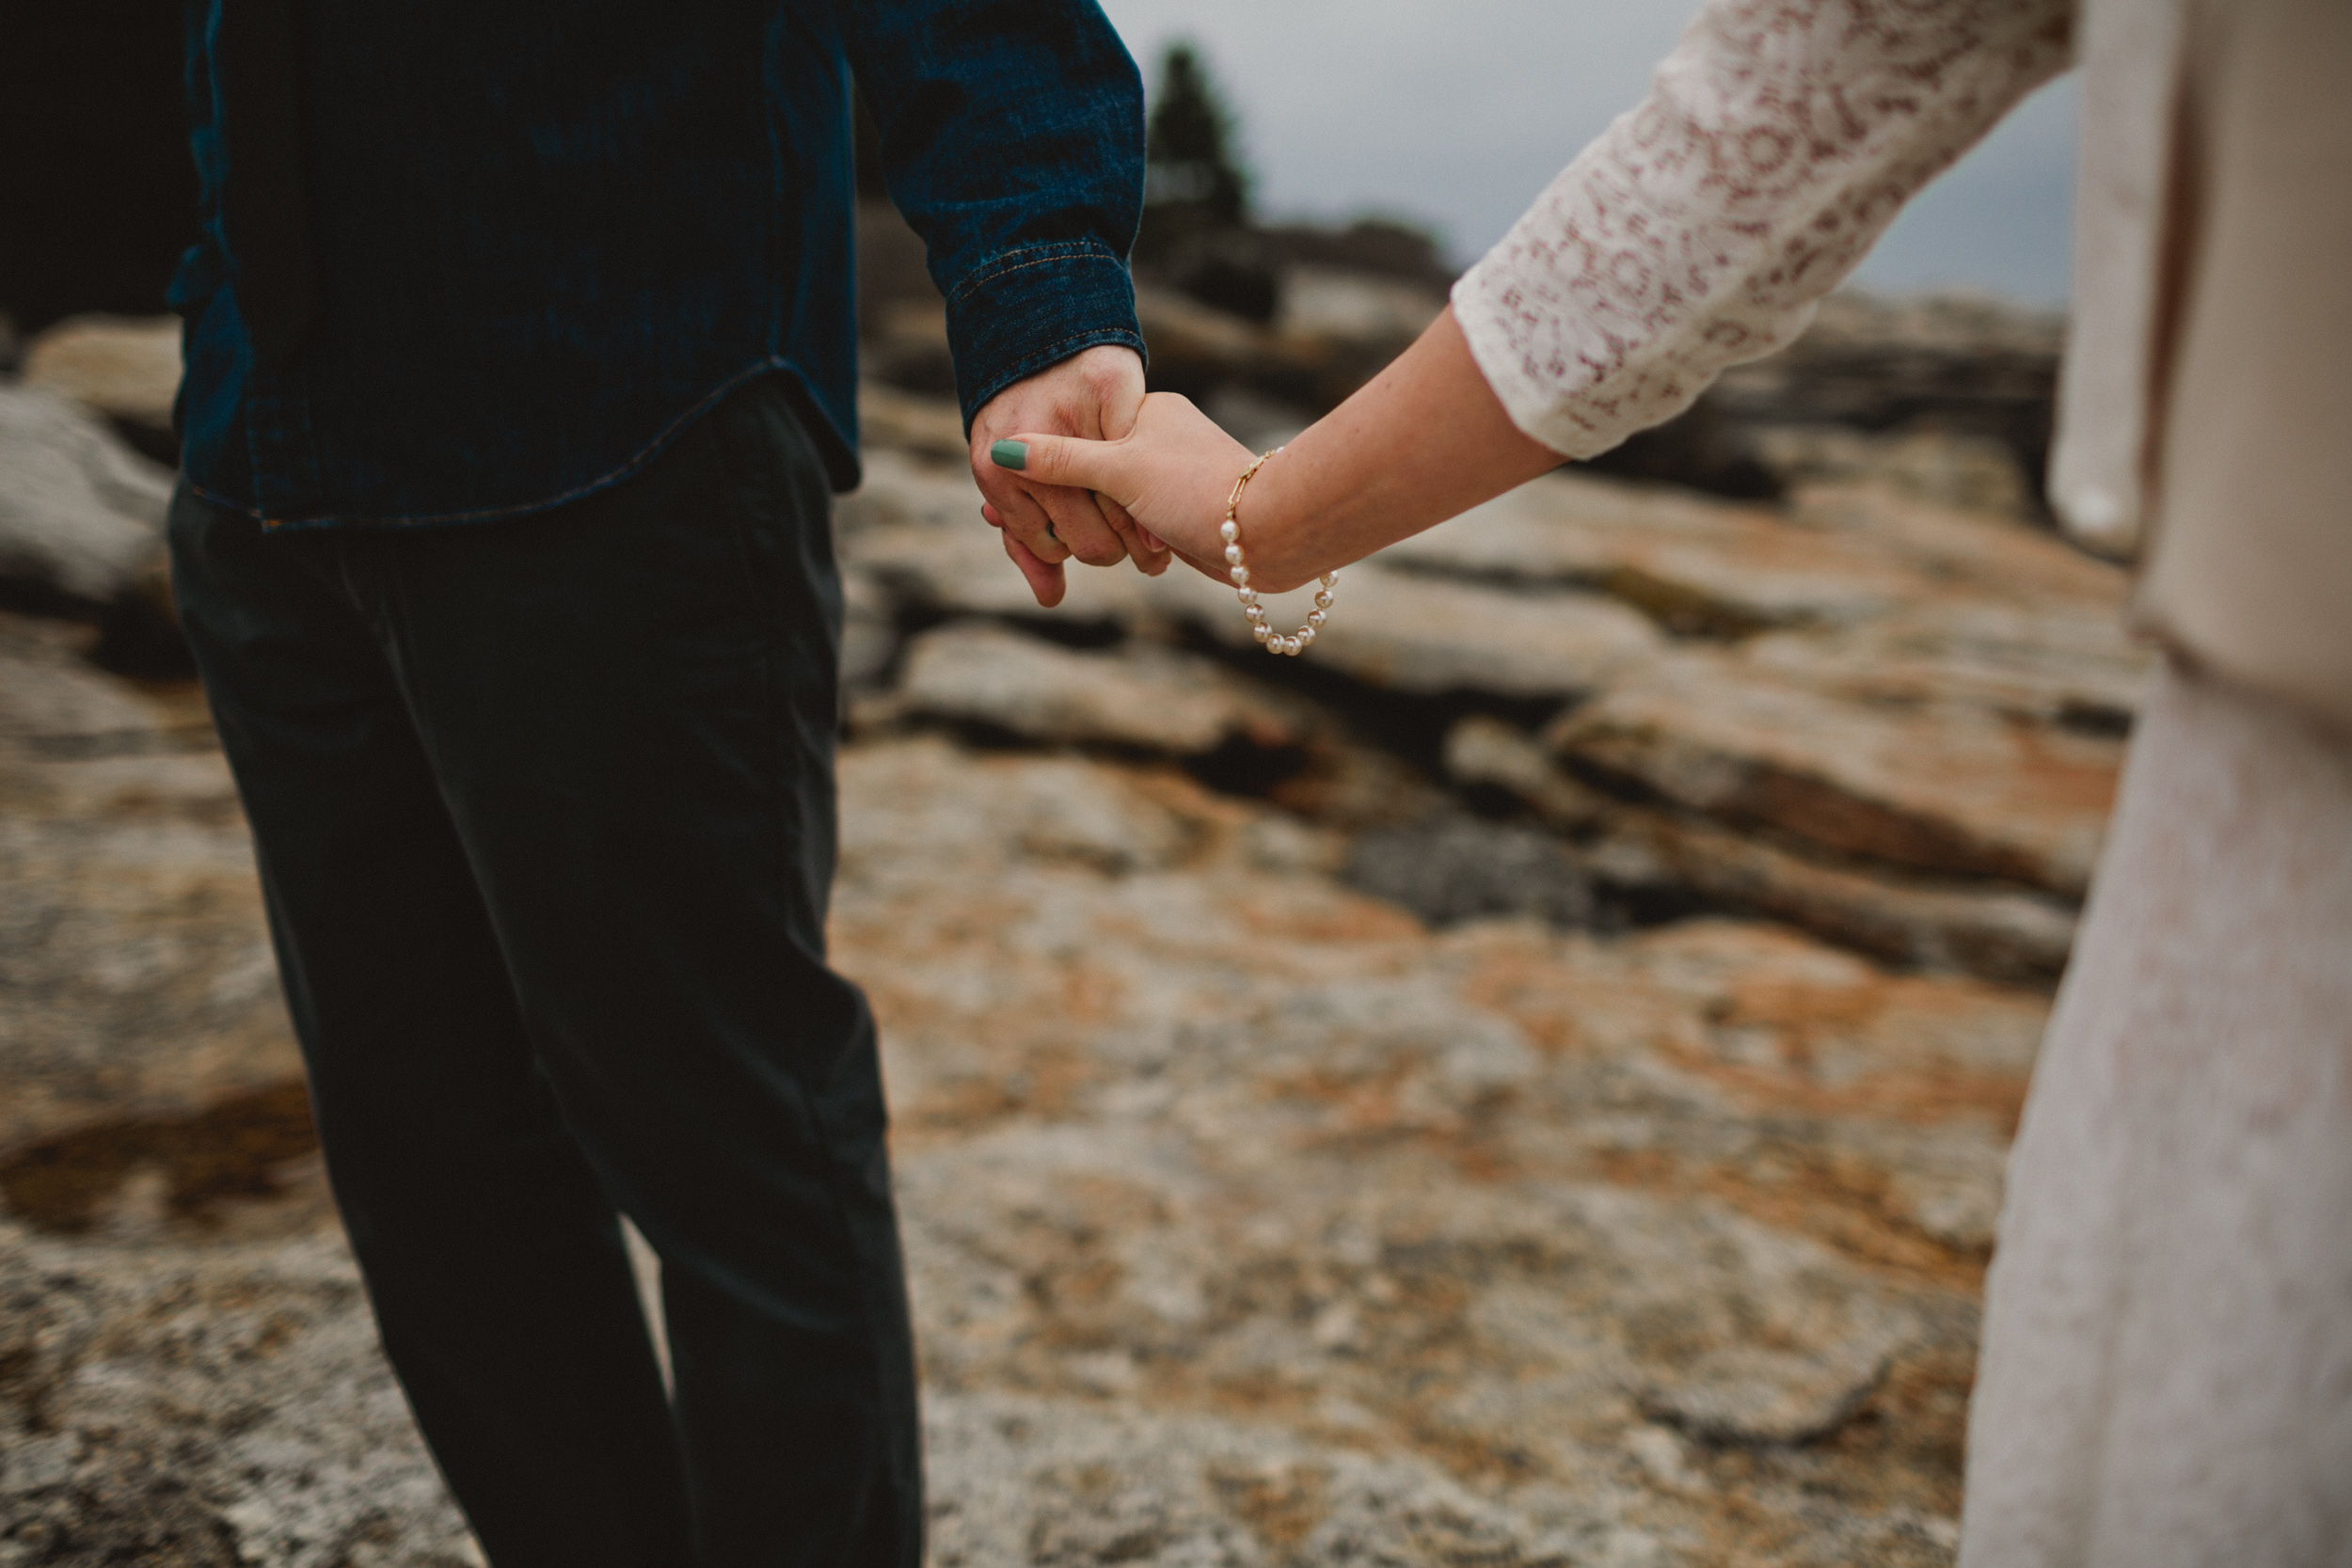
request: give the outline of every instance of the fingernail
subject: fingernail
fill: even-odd
[[[1014,440],[995,440],[991,449],[991,457],[996,466],[1014,470],[1023,470],[1025,467],[1027,449],[1025,443]]]

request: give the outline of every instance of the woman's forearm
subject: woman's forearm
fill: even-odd
[[[1285,591],[1469,509],[1560,465],[1560,454],[1519,431],[1487,385],[1449,307],[1408,350],[1336,409],[1300,435],[1250,482],[1239,512],[1254,582],[1271,592]]]

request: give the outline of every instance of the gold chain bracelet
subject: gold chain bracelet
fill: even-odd
[[[1240,542],[1240,530],[1236,514],[1244,491],[1258,470],[1284,449],[1279,447],[1258,457],[1239,475],[1229,499],[1220,531],[1228,571],[1255,640],[1275,655],[1297,656],[1315,641],[1319,631],[1327,623],[1334,599],[1337,572],[1322,574],[1314,599],[1315,608],[1306,616],[1306,624],[1293,634],[1278,634],[1268,626],[1258,591],[1249,585],[1249,574]]]

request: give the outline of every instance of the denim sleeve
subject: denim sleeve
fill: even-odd
[[[1126,260],[1140,215],[1144,139],[1141,82],[1133,59],[1093,0],[842,0],[839,24],[853,70],[881,131],[884,173],[894,199],[928,246],[930,271],[947,301],[948,326],[965,423],[1004,387],[1096,344],[1117,343],[1143,352]]]

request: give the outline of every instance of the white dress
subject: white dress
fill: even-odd
[[[1962,1568],[2352,1568],[2352,511],[2342,448],[2276,441],[2275,431],[2351,425],[2343,390],[2352,243],[2333,245],[2352,198],[2352,95],[2338,90],[2242,117],[2275,150],[2254,161],[2271,201],[2258,251],[2207,270],[2204,302],[2161,286],[2176,260],[2216,253],[2163,208],[2184,181],[2176,117],[2230,29],[2264,28],[2267,63],[2227,90],[2259,95],[2302,70],[2339,86],[2352,71],[2347,0],[1717,0],[1699,12],[1645,101],[1577,158],[1453,294],[1473,356],[1519,427],[1568,456],[1592,455],[1689,405],[1720,369],[1789,342],[1911,195],[2082,46],[2088,55],[2076,294],[2054,499],[2077,537],[2112,551],[2155,536],[2141,610],[2174,652],[2141,716],[2108,841],[2012,1153],[1971,1416]],[[2154,385],[2172,310],[2189,316],[2185,356],[2252,441],[2211,452],[2219,419]],[[2249,345],[2233,370],[2198,329],[2199,304]],[[2222,499],[2164,517],[2159,478],[2180,498],[2211,490]],[[2276,373],[2280,341],[2319,363],[2300,378]],[[2294,408],[2249,408],[2274,386],[2296,387]],[[2263,624],[2271,608],[2300,618],[2292,639]]]
[[[2321,1568],[2352,1563],[2352,744],[2285,707],[2163,667],[2140,718],[2084,926],[2042,1048],[2010,1169],[1970,1423],[1962,1568],[2089,1564],[2123,1568]]]

